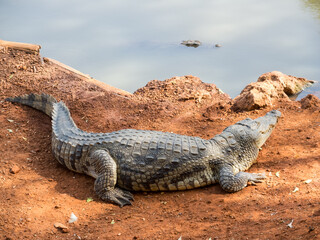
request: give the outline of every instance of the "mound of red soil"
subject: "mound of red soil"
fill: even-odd
[[[310,109],[308,108],[315,110],[315,111],[319,109],[320,109],[320,102],[319,98],[318,98],[315,96],[311,94],[308,94],[307,96],[300,100],[301,106],[301,108],[306,109]]]
[[[214,84],[210,84],[204,83],[198,78],[193,76],[185,76],[183,77],[174,77],[170,79],[163,81],[155,80],[151,81],[144,87],[137,90],[134,94],[142,97],[160,101],[172,101],[170,102],[183,101],[194,100],[195,103],[201,103],[206,102],[211,105],[216,104],[222,102],[230,102],[231,100],[230,96],[224,93],[218,88]]]

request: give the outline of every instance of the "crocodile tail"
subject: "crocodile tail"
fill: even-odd
[[[45,113],[49,116],[51,117],[52,115],[53,109],[53,105],[58,102],[55,98],[50,95],[42,93],[41,95],[32,93],[20,96],[10,98],[6,98],[5,100],[10,102],[19,103],[32,107]]]

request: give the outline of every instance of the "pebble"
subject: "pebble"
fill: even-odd
[[[77,216],[74,216],[76,215],[72,212],[70,217],[69,222],[70,223],[76,222],[78,220]]]
[[[68,233],[69,231],[68,227],[61,223],[57,222],[58,223],[54,223],[54,227],[60,230],[64,233]]]
[[[11,168],[10,169],[10,173],[14,174],[18,173],[21,169],[16,165],[15,165]]]

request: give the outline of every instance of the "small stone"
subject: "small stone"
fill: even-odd
[[[60,230],[64,233],[70,232],[69,231],[68,227],[61,223],[57,222],[58,223],[54,223],[54,227]]]
[[[312,182],[312,179],[307,179],[309,180],[305,180],[304,183],[308,184]]]
[[[10,169],[10,173],[14,174],[18,173],[21,169],[16,165],[15,165]]]
[[[72,212],[69,220],[69,223],[73,223],[78,220],[77,216]]]
[[[292,191],[294,193],[300,190],[299,189],[298,187],[294,187],[296,188]]]
[[[293,224],[294,220],[292,218],[292,221],[288,224],[286,225],[290,228],[293,228]]]
[[[309,226],[309,231],[307,232],[311,232],[315,230],[316,229],[312,226]]]

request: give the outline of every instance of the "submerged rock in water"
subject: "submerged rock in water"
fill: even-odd
[[[290,101],[290,96],[296,95],[304,89],[315,82],[304,78],[298,78],[293,76],[287,75],[277,71],[272,72],[266,73],[260,76],[257,82],[251,83],[244,88],[240,94],[233,100],[233,104],[231,109],[235,111],[241,111],[252,110],[262,108],[273,105],[280,100],[285,101]]]

